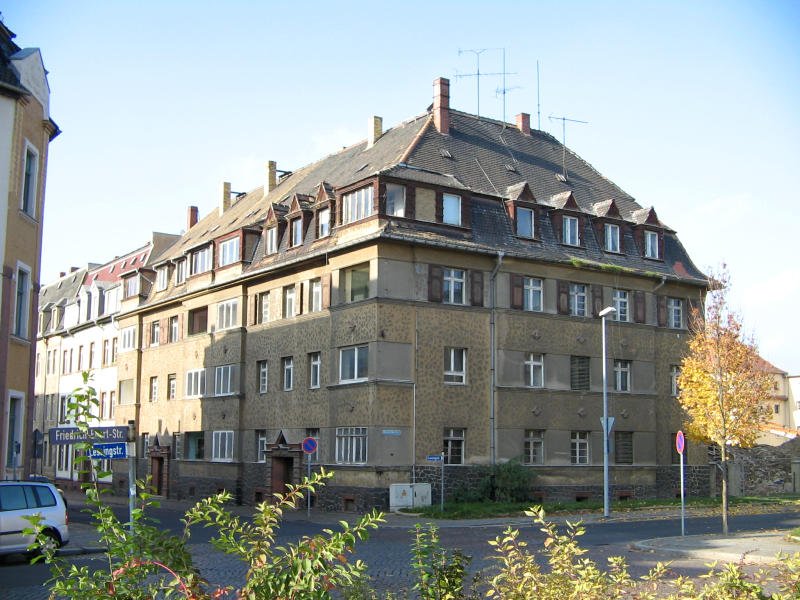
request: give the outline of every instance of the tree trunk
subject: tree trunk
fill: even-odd
[[[728,526],[728,457],[725,444],[721,444],[720,449],[722,480],[721,496],[722,504],[722,529],[723,535],[728,535],[729,531]]]

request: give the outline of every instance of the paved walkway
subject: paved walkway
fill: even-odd
[[[788,539],[786,530],[763,533],[745,533],[726,535],[698,535],[678,536],[643,540],[631,543],[633,549],[646,552],[663,552],[705,561],[737,562],[743,559],[748,563],[767,564],[775,561],[779,553],[790,554],[800,551],[800,543]],[[469,527],[498,528],[531,526],[531,519],[524,517],[456,520],[423,518],[405,513],[387,513],[384,517],[386,521],[380,528],[396,528],[411,529],[416,522],[434,522],[440,529]],[[582,521],[586,523],[599,522],[634,521],[676,518],[680,514],[676,508],[667,508],[614,513],[608,518],[593,512],[565,515],[556,515],[547,518],[557,523]],[[60,552],[65,555],[102,552],[103,548],[98,543],[97,533],[91,525],[73,522],[70,526],[71,541]],[[285,520],[308,521],[318,524],[335,526],[341,521],[355,522],[360,516],[354,513],[336,513],[311,511],[310,517],[304,509],[284,513]],[[161,507],[184,511],[189,505],[188,501],[160,500]],[[253,507],[232,505],[227,508],[232,512],[244,516],[252,515]],[[81,493],[67,493],[71,506],[78,506],[84,502]],[[127,499],[115,496],[105,496],[103,501],[127,506]],[[694,515],[694,511],[687,510],[687,516]]]

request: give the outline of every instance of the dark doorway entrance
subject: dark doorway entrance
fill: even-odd
[[[163,495],[164,463],[164,457],[151,457],[151,473],[152,477],[151,484],[152,490],[155,495]]]
[[[293,482],[291,478],[293,459],[290,457],[273,456],[271,463],[271,489],[272,493],[285,493],[287,490],[286,484]]]

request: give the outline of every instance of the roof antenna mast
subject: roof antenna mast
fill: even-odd
[[[562,172],[564,180],[567,181],[566,158],[566,122],[585,124],[589,123],[586,121],[574,119],[563,116],[559,117],[549,116],[550,121],[562,120]]]
[[[459,56],[464,53],[471,52],[476,55],[476,71],[473,73],[460,74],[456,73],[454,76],[456,79],[470,77],[476,77],[477,111],[477,116],[480,117],[480,78],[483,76],[501,76],[505,77],[506,74],[514,74],[512,73],[505,73],[505,67],[503,68],[503,72],[495,72],[485,73],[480,71],[480,57],[482,53],[488,50],[503,50],[505,59],[505,48],[483,48],[479,49],[459,49],[458,52]]]
[[[503,79],[502,84],[502,88],[498,87],[496,90],[496,95],[502,94],[503,102],[503,122],[506,123],[506,96],[507,92],[515,89],[519,89],[519,86],[507,87],[506,82],[506,75],[512,75],[517,73],[510,73],[506,71],[506,49],[502,48],[503,53],[502,74]]]
[[[538,59],[536,63],[537,69],[537,116],[538,128],[541,132],[541,117],[540,94],[539,71],[539,63]]]

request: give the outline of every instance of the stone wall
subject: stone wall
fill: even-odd
[[[731,448],[732,459],[730,477],[730,491],[732,495],[770,495],[786,493],[791,493],[793,488],[792,484],[791,463],[792,458],[800,457],[800,437],[786,442],[780,446],[758,445],[751,448]],[[721,488],[721,477],[718,469],[714,469],[716,473],[715,487],[718,494]]]
[[[701,497],[706,497],[710,496],[711,466],[707,465],[684,465],[684,492],[686,497],[694,496]],[[656,473],[656,484],[655,497],[662,498],[672,498],[680,496],[680,465],[658,467]]]

